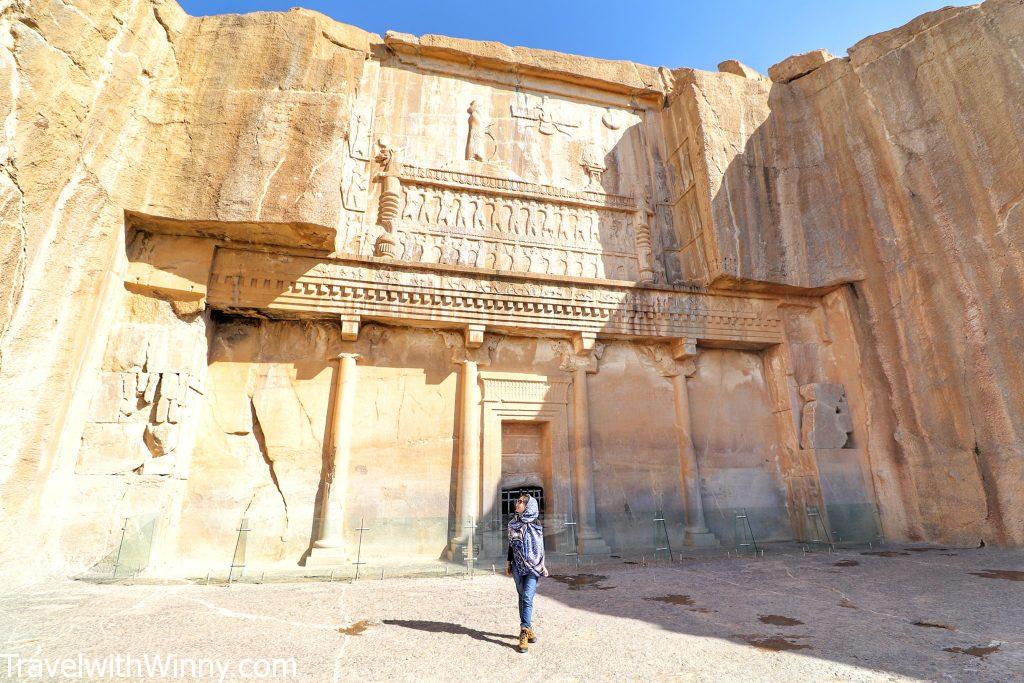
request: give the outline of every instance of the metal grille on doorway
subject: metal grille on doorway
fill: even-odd
[[[501,492],[501,512],[503,525],[507,524],[509,517],[515,512],[515,502],[520,495],[524,493],[528,494],[537,499],[540,513],[543,517],[545,507],[543,489],[540,487],[528,487],[503,488]]]

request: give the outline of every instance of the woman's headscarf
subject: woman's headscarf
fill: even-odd
[[[538,577],[549,575],[545,565],[545,557],[542,525],[538,522],[539,512],[538,504],[535,498],[529,495],[523,512],[514,514],[508,523],[508,536],[513,555],[513,567],[519,575],[531,574]]]

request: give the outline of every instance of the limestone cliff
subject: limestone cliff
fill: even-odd
[[[848,58],[833,59],[788,82],[680,70],[675,108],[683,111],[696,135],[704,169],[708,281],[720,286],[823,288],[853,282],[851,300],[863,347],[862,382],[875,399],[871,439],[889,442],[890,461],[873,463],[878,491],[892,491],[902,502],[883,516],[896,534],[954,542],[1024,543],[1024,440],[1024,368],[1021,359],[1024,214],[1022,203],[1024,111],[1018,101],[1024,78],[1020,56],[1024,9],[1019,2],[991,0],[976,6],[938,10],[891,31],[867,38],[850,49]]]
[[[30,533],[48,543],[56,506],[69,515],[63,495],[74,467],[94,377],[101,367],[107,333],[123,294],[125,209],[173,217],[313,223],[335,227],[339,219],[340,150],[351,96],[356,90],[371,35],[308,12],[189,18],[174,1],[6,2],[0,20],[2,37],[4,146],[0,157],[0,473],[5,532]],[[125,487],[104,494],[111,519]]]
[[[371,165],[370,148],[349,154],[372,131],[352,112],[367,99],[416,87],[422,73],[432,74],[432,102],[443,102],[459,78],[509,93],[545,80],[585,101],[594,129],[616,144],[605,159],[574,140],[556,162],[539,158],[511,133],[503,151],[552,178],[584,173],[567,153],[580,154],[596,188],[632,202],[627,183],[650,171],[658,190],[636,212],[653,227],[644,236],[643,271],[665,289],[744,291],[779,298],[793,359],[789,391],[773,389],[770,409],[785,423],[800,412],[796,384],[844,382],[887,536],[958,543],[1024,544],[1024,349],[1019,322],[1024,316],[1023,104],[1024,5],[1012,0],[941,10],[852,46],[848,57],[802,56],[772,71],[775,82],[735,63],[714,74],[686,69],[668,70],[433,36],[376,36],[308,11],[192,18],[172,0],[38,1],[7,2],[0,11],[0,104],[5,132],[0,161],[0,543],[14,537],[32,559],[50,568],[88,566],[109,543],[126,511],[153,504],[165,512],[179,507],[184,485],[155,497],[167,478],[186,481],[184,469],[146,470],[138,453],[117,451],[117,467],[91,464],[81,444],[118,451],[113,435],[145,427],[120,424],[137,412],[158,409],[139,382],[163,381],[201,393],[215,326],[200,300],[187,307],[124,288],[130,252],[150,249],[144,240],[127,245],[128,213],[191,221],[196,235],[230,223],[230,240],[268,243],[267,234],[313,235],[302,248],[337,238],[337,253],[351,251],[352,213],[344,192],[352,156]],[[556,140],[580,120],[553,117],[545,95],[507,116]],[[259,468],[274,461],[253,433],[246,432],[246,457]],[[384,124],[397,130],[407,122],[395,95],[381,108]],[[116,401],[128,381],[141,402],[121,413]],[[794,458],[800,444],[761,440]],[[812,313],[789,297],[818,297]],[[270,473],[257,478],[275,506]],[[243,402],[249,421],[267,408]],[[736,367],[759,364],[744,354]],[[824,379],[806,368],[829,367]],[[109,408],[109,422],[92,419]],[[393,72],[379,78],[382,60]],[[498,182],[528,184],[509,175]]]

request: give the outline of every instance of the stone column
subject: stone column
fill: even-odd
[[[470,524],[480,524],[481,455],[480,450],[481,416],[481,400],[478,378],[478,365],[476,360],[467,359],[459,361],[462,365],[461,382],[461,415],[460,452],[456,506],[456,524],[455,535],[449,548],[449,559],[460,561],[465,559],[464,550],[470,547],[473,536]]]
[[[718,541],[706,526],[700,483],[700,472],[692,437],[692,428],[687,381],[696,371],[694,360],[697,354],[696,340],[681,340],[672,345],[672,356],[677,361],[669,375],[673,388],[677,444],[680,460],[680,468],[686,506],[685,543],[691,546],[701,546],[716,545]]]
[[[588,374],[597,372],[597,359],[593,354],[594,338],[580,338],[574,342],[576,354],[565,359],[562,368],[572,373],[572,413],[573,417],[571,439],[575,479],[574,486],[576,505],[579,552],[587,554],[608,554],[612,551],[602,538],[597,528],[592,451],[590,438]]]
[[[321,521],[319,535],[306,561],[306,566],[317,566],[339,564],[345,559],[343,539],[344,506],[351,450],[351,441],[358,355],[353,353],[343,353],[338,355],[339,365],[335,377],[335,398],[331,421],[331,440],[330,461],[323,485]]]

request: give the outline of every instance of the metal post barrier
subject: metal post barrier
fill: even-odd
[[[826,546],[830,554],[834,549],[834,545],[824,522],[821,518],[818,506],[806,506],[805,511],[814,538],[808,542],[812,545],[817,544]]]
[[[242,518],[239,528],[234,552],[231,567],[229,571],[228,581],[229,585],[235,580],[235,572],[238,571],[238,578],[243,578],[245,569],[245,560],[247,541],[247,535],[250,530],[248,522],[248,518]]]
[[[124,543],[128,522],[127,516],[123,521],[121,538],[119,543],[118,550],[113,569],[112,578],[117,578],[117,571],[120,565],[120,561]]]
[[[463,527],[468,531],[468,542],[463,550],[467,568],[467,574],[470,579],[473,575],[475,559],[476,531],[478,526],[471,514],[468,524]]]
[[[666,520],[662,511],[658,510],[653,520],[654,528],[654,559],[656,562],[659,552],[667,552],[670,564],[672,560],[672,551]],[[664,536],[664,546],[659,545],[658,533],[659,529],[659,522]]]
[[[360,518],[360,524],[358,529],[359,535],[357,549],[357,558],[354,563],[355,567],[354,581],[359,578],[360,567],[365,563],[361,561],[361,548],[363,540],[363,533],[371,529],[365,527],[364,518]]]
[[[580,559],[577,533],[577,526],[576,522],[572,521],[570,516],[569,521],[563,522],[563,525],[570,536],[571,540],[569,546],[573,550],[562,554],[565,556],[575,558],[575,563],[577,570],[580,566]]]
[[[744,548],[751,548],[756,555],[759,551],[757,544],[750,525],[748,515],[746,509],[741,509],[741,511],[735,515],[734,524],[734,534],[736,542],[735,548],[738,555]]]

